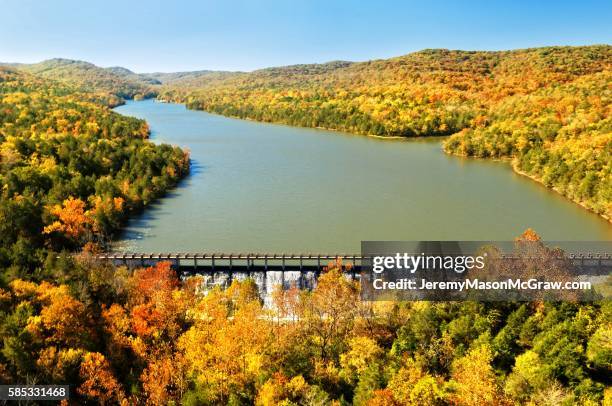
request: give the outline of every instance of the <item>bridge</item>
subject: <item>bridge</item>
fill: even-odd
[[[158,262],[167,261],[176,269],[181,272],[194,274],[212,272],[251,272],[284,271],[314,272],[319,273],[331,262],[340,260],[349,265],[353,274],[360,272],[366,260],[371,260],[373,256],[364,256],[360,254],[297,254],[275,253],[104,253],[95,255],[96,259],[109,261],[118,266],[125,266],[133,268],[154,266]],[[581,269],[594,268],[609,272],[612,267],[612,255],[608,253],[569,253],[566,258],[570,260],[573,265]],[[507,260],[523,260],[526,258],[510,255],[504,255],[500,258]]]
[[[268,298],[274,286],[280,285],[286,288],[293,286],[303,289],[312,289],[322,271],[332,262],[342,259],[344,264],[351,264],[347,268],[347,277],[355,280],[359,279],[364,257],[358,254],[296,254],[228,253],[106,253],[94,255],[95,259],[112,262],[115,266],[126,266],[131,269],[154,266],[158,262],[169,262],[182,278],[197,275],[203,276],[206,285],[219,285],[228,286],[235,279],[253,278],[262,293]]]
[[[273,288],[280,285],[284,288],[295,286],[301,289],[311,289],[315,287],[319,276],[329,263],[342,259],[343,264],[350,264],[345,271],[346,277],[355,280],[360,280],[363,266],[371,260],[373,256],[364,256],[360,254],[323,254],[225,253],[104,253],[93,256],[98,260],[109,261],[118,266],[125,266],[131,269],[154,266],[160,262],[169,262],[181,278],[197,275],[203,276],[205,286],[229,286],[234,279],[252,278],[268,301]],[[609,275],[612,271],[612,255],[608,253],[569,254],[565,257],[571,261],[577,274],[600,275]],[[526,259],[506,254],[502,259],[507,260],[524,260]]]
[[[278,254],[258,253],[147,253],[105,253],[94,255],[96,259],[109,261],[118,266],[122,265],[131,268],[152,266],[159,262],[165,261],[169,262],[180,271],[192,273],[211,272],[225,272],[232,271],[243,272],[282,271],[321,272],[331,262],[341,259],[351,264],[351,268],[355,271],[360,271],[364,257],[360,254],[288,254],[282,253]]]

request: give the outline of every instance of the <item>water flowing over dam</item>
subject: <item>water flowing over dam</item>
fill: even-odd
[[[377,276],[371,272],[374,256],[357,254],[271,254],[177,253],[140,254],[130,253],[107,253],[95,255],[96,260],[109,261],[116,266],[125,266],[130,269],[151,267],[161,262],[168,262],[183,280],[197,275],[203,279],[201,289],[206,290],[216,287],[228,288],[234,280],[242,281],[250,278],[255,282],[260,296],[268,307],[273,305],[273,292],[277,289],[286,290],[292,288],[303,290],[311,290],[316,287],[319,276],[331,267],[337,266],[342,268],[346,278],[355,281],[370,281]],[[558,258],[571,265],[573,274],[598,278],[607,277],[612,270],[612,254],[608,249],[591,251],[567,252]],[[512,253],[499,255],[499,260],[523,263],[526,257]],[[534,258],[537,262],[542,258]]]

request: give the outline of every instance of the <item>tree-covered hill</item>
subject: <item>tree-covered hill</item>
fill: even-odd
[[[88,62],[57,58],[33,64],[24,64],[14,65],[17,69],[31,73],[41,77],[58,81],[78,87],[83,91],[94,92],[104,92],[120,98],[142,98],[155,96],[156,92],[153,86],[160,83],[155,80],[136,74],[124,68],[113,67],[109,68],[102,68]]]
[[[118,66],[113,67],[104,68],[104,69],[114,74],[125,78],[126,80],[130,80],[136,82],[140,82],[144,84],[151,85],[159,85],[162,83],[156,79],[145,74],[139,74],[132,71],[126,68]]]
[[[579,47],[550,47],[496,52],[435,50],[426,50],[390,59],[355,63],[343,61],[268,68],[250,72],[207,71],[138,74],[121,67],[101,68],[87,62],[57,59],[30,65],[16,65],[18,69],[63,82],[95,94],[109,105],[121,104],[121,98],[158,96],[162,99],[186,103],[188,107],[236,117],[310,127],[317,127],[380,136],[425,136],[454,135],[446,143],[445,150],[450,153],[468,156],[511,159],[516,169],[608,219],[612,219],[612,178],[610,166],[612,142],[609,87],[612,62],[612,47],[608,45]]]
[[[580,76],[609,69],[612,63],[612,46],[593,46],[589,47],[557,47],[495,52],[481,52],[438,50],[426,50],[391,59],[357,63],[333,62],[327,64],[301,65],[264,69],[248,73],[230,75],[223,80],[209,83],[201,89],[169,83],[161,92],[162,97],[174,97],[192,107],[240,117],[305,126],[315,126],[360,133],[388,136],[448,135],[470,126],[477,115],[498,101],[511,95],[531,93],[539,89],[573,80]]]
[[[38,267],[49,248],[58,250],[79,248],[88,243],[103,247],[108,238],[119,229],[127,214],[140,209],[175,185],[189,170],[188,155],[178,148],[167,145],[155,145],[147,140],[149,130],[145,121],[117,114],[104,105],[95,94],[81,92],[73,87],[16,70],[0,68],[0,207],[0,269],[11,268],[16,274],[28,274]]]
[[[169,73],[159,72],[142,74],[144,75],[158,81],[162,84],[170,86],[173,86],[190,89],[200,88],[208,85],[212,83],[217,83],[234,76],[244,74],[240,72],[218,71],[204,70],[198,71],[175,72]]]
[[[515,170],[529,176],[612,221],[612,113],[611,95],[612,71],[604,71],[583,76],[569,83],[543,88],[529,95],[519,95],[506,98],[489,111],[481,124],[467,128],[449,138],[445,144],[446,151],[455,154],[487,158],[512,158]]]
[[[426,50],[395,58],[356,63],[336,62],[319,65],[297,65],[238,74],[196,86],[190,83],[166,83],[160,91],[160,98],[186,103],[188,107],[236,117],[308,127],[317,127],[378,136],[421,136],[454,135],[446,146],[446,151],[463,155],[512,159],[516,169],[521,171],[608,219],[612,218],[612,178],[610,171],[612,136],[610,129],[610,71],[612,67],[612,45],[598,45],[579,47],[552,47],[493,52]]]
[[[176,147],[149,143],[146,122],[117,114],[108,108],[108,91],[86,92],[82,83],[0,67],[0,383],[71,384],[70,405],[86,404],[429,405],[610,405],[612,397],[612,302],[367,302],[360,299],[359,285],[343,274],[351,268],[340,260],[331,263],[312,291],[274,289],[272,310],[264,307],[253,279],[235,280],[226,290],[218,286],[204,293],[202,277],[180,279],[168,262],[133,271],[96,260],[87,254],[66,257],[59,251],[98,251],[129,215],[165,193],[189,170],[188,154]],[[405,68],[410,90],[400,91],[403,82],[393,86],[393,70],[378,69],[389,61],[372,62],[381,73],[378,77],[364,64],[308,65],[233,74],[207,82],[212,95],[227,94],[220,102],[237,105],[266,99],[271,93],[285,94],[279,104],[306,106],[304,112],[328,111],[327,121],[345,103],[368,102],[368,80],[380,80],[380,96],[369,101],[389,109],[420,109],[433,117],[456,108],[465,111],[465,123],[460,125],[449,112],[445,117],[459,130],[445,145],[453,153],[486,157],[514,157],[516,168],[581,201],[609,202],[610,140],[610,71],[597,68],[603,52],[609,62],[609,48],[582,49],[583,60],[566,48],[544,51],[516,51],[522,70],[509,60],[491,65],[491,55],[432,50],[406,58],[422,62],[420,69]],[[166,88],[176,97],[205,97],[189,88],[195,75]],[[545,258],[557,260],[558,251],[548,249],[530,229],[516,240],[534,242]],[[361,89],[349,97],[329,83]],[[465,56],[486,78],[477,79],[473,68],[460,67]],[[315,89],[329,99],[303,99]],[[449,94],[437,100],[434,89],[447,89]],[[430,132],[421,127],[419,135],[450,132],[446,129]],[[114,75],[131,76],[128,72],[113,67]],[[420,97],[421,104],[400,104]],[[495,85],[498,73],[508,81]],[[393,122],[380,115],[381,125]],[[257,109],[276,109],[263,103]],[[405,66],[398,57],[393,66]],[[252,95],[242,101],[236,94]]]

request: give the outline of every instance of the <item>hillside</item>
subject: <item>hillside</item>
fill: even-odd
[[[142,83],[146,85],[160,85],[161,83],[160,81],[145,74],[139,74],[132,71],[123,67],[118,66],[112,67],[104,68],[105,70],[122,77],[127,80],[132,81],[138,83]]]
[[[77,87],[109,105],[120,104],[122,98],[158,97],[165,100],[185,103],[188,107],[235,117],[300,126],[323,128],[379,136],[453,136],[444,143],[446,152],[460,155],[512,160],[515,169],[608,219],[612,219],[612,176],[608,162],[612,161],[612,132],[610,128],[610,70],[612,66],[612,47],[607,45],[579,47],[552,47],[495,52],[436,50],[426,50],[390,59],[355,63],[343,61],[268,68],[251,72],[203,71],[137,74],[123,67],[101,68],[87,62],[62,59],[55,59],[31,65],[15,64],[14,68]]]
[[[538,181],[607,219],[612,221],[612,109],[610,88],[612,74],[610,70],[580,77],[574,81],[561,85],[543,88],[531,94],[508,97],[489,110],[480,123],[451,136],[445,143],[445,150],[450,153],[485,158],[511,158],[515,170]]]
[[[124,68],[102,68],[88,62],[57,58],[34,64],[25,64],[15,65],[17,69],[49,79],[55,80],[78,87],[82,90],[90,92],[103,92],[121,98],[140,98],[151,97],[156,94],[153,85],[160,84],[156,80],[136,74]]]
[[[3,187],[0,193],[0,269],[16,264],[20,272],[29,272],[39,264],[46,247],[66,249],[80,248],[85,242],[103,247],[109,237],[120,228],[128,213],[139,210],[156,198],[161,196],[189,171],[188,156],[178,148],[165,145],[156,145],[146,140],[149,130],[145,121],[117,114],[101,103],[96,95],[77,91],[73,88],[28,73],[0,67],[0,183]]]
[[[471,119],[499,100],[515,94],[528,94],[541,88],[570,81],[582,75],[597,72],[610,67],[612,60],[612,47],[606,46],[588,47],[560,47],[497,52],[482,52],[435,50],[427,50],[391,59],[357,63],[339,62],[317,65],[298,65],[260,70],[231,76],[199,88],[168,84],[161,92],[161,96],[188,103],[190,107],[235,116],[260,120],[386,136],[449,135],[469,126]]]
[[[456,135],[446,144],[446,151],[462,155],[513,159],[515,168],[608,219],[612,218],[612,179],[609,166],[612,141],[609,120],[609,76],[612,65],[612,47],[607,45],[579,47],[552,47],[495,52],[436,50],[426,50],[395,58],[357,63],[336,62],[318,65],[300,65],[259,70],[204,83],[200,87],[170,82],[161,87],[159,98],[186,103],[188,107],[236,117],[308,127],[317,127],[378,136],[423,136]],[[548,122],[545,137],[538,132],[543,120]],[[555,158],[543,157],[541,150],[554,151]],[[491,145],[492,137],[505,147],[500,149]],[[501,125],[508,125],[513,124],[504,131],[497,131]],[[470,148],[463,148],[469,138]]]
[[[208,85],[214,82],[218,82],[243,73],[238,72],[202,70],[200,71],[174,72],[170,73],[158,72],[141,74],[144,76],[149,77],[157,81],[161,84],[181,87],[191,89],[203,87]]]

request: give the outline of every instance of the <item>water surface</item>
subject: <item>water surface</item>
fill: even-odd
[[[142,252],[334,252],[359,252],[361,240],[511,240],[530,226],[548,240],[612,240],[612,225],[536,183],[513,172],[507,163],[453,157],[442,153],[440,139],[383,140],[362,136],[239,120],[187,109],[183,105],[159,103],[147,100],[129,103],[116,109],[119,113],[146,119],[152,128],[152,141],[175,144],[191,151],[192,173],[167,197],[154,204],[140,216],[132,219],[117,244],[117,249]]]

